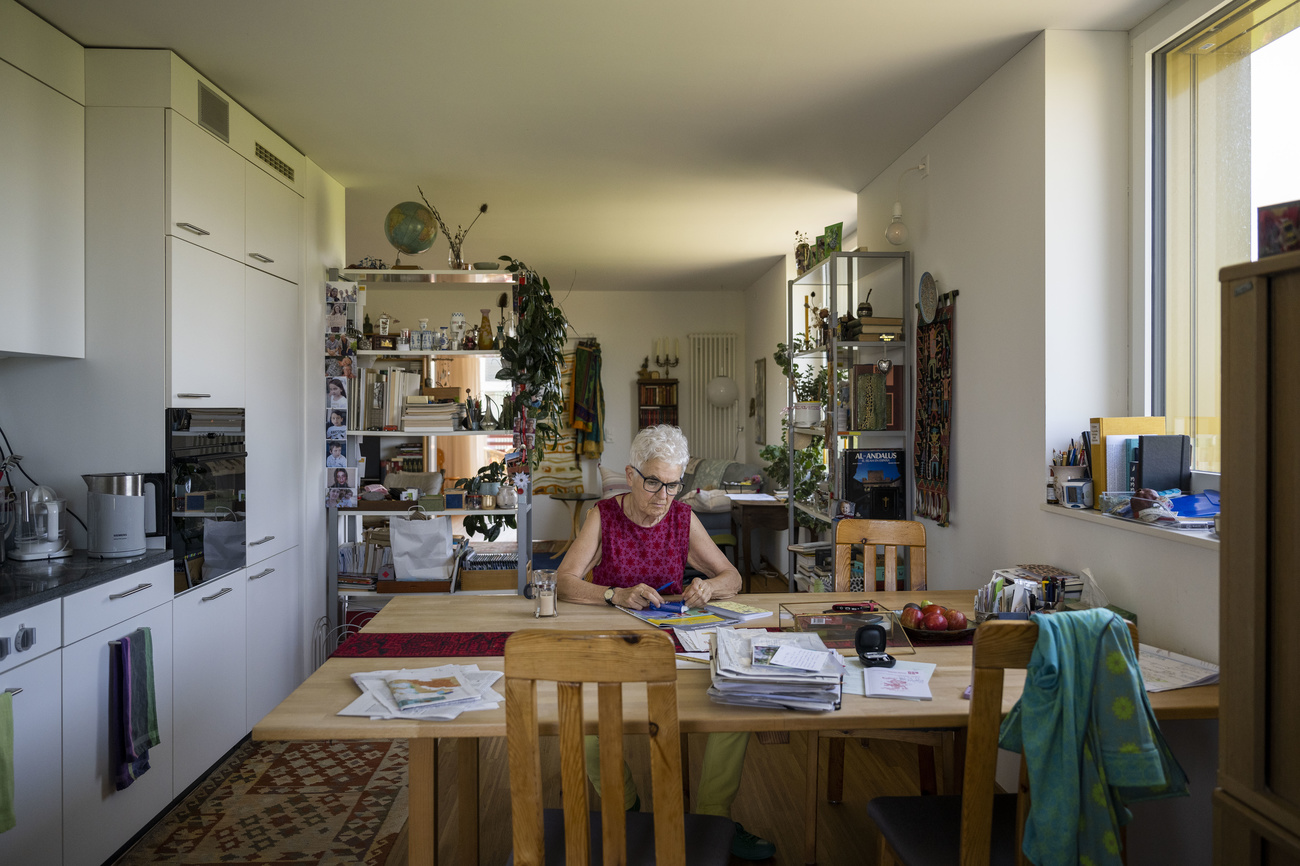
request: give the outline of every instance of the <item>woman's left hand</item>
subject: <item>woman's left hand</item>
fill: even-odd
[[[713,597],[713,587],[708,579],[697,578],[688,584],[682,596],[683,603],[692,608],[705,606]]]

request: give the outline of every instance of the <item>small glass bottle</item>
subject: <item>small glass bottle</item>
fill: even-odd
[[[535,618],[558,616],[556,601],[556,573],[552,570],[539,570],[532,573],[533,594],[535,605]]]

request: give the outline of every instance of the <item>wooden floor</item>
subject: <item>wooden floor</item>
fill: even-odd
[[[879,836],[866,814],[867,803],[873,796],[917,794],[916,749],[908,744],[874,740],[865,748],[851,740],[846,749],[844,800],[839,804],[825,803],[825,774],[826,746],[823,741],[818,832],[818,864],[875,864]],[[777,855],[766,863],[795,866],[803,863],[803,760],[806,744],[803,734],[794,733],[788,744],[766,745],[751,738],[740,792],[733,806],[733,818],[777,846]],[[504,864],[510,851],[510,810],[504,739],[480,741],[480,864]],[[440,786],[445,794],[440,802],[440,863],[455,863],[455,760],[451,748],[440,751]],[[628,736],[624,747],[645,802],[649,776],[645,739]],[[548,792],[547,807],[559,807],[558,763],[553,738],[543,744],[544,790]],[[705,739],[703,735],[691,735],[692,795],[696,783]],[[407,866],[405,830],[396,850],[386,866]],[[594,791],[588,787],[592,804],[597,802]]]

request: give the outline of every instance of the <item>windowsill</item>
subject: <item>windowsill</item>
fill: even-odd
[[[1076,509],[1042,503],[1039,508],[1048,513],[1149,536],[1177,543],[1186,544],[1217,551],[1219,547],[1219,537],[1212,531],[1200,531],[1168,529],[1105,516],[1092,509]]]

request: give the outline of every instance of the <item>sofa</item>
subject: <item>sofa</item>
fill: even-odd
[[[710,535],[730,534],[730,501],[720,492],[729,486],[749,482],[756,476],[763,478],[763,468],[757,465],[709,458],[692,458],[688,463],[683,478],[684,488],[677,498],[688,503]],[[603,499],[629,491],[626,475],[622,468],[610,469],[600,466]],[[753,492],[761,491],[761,486],[747,490]]]

